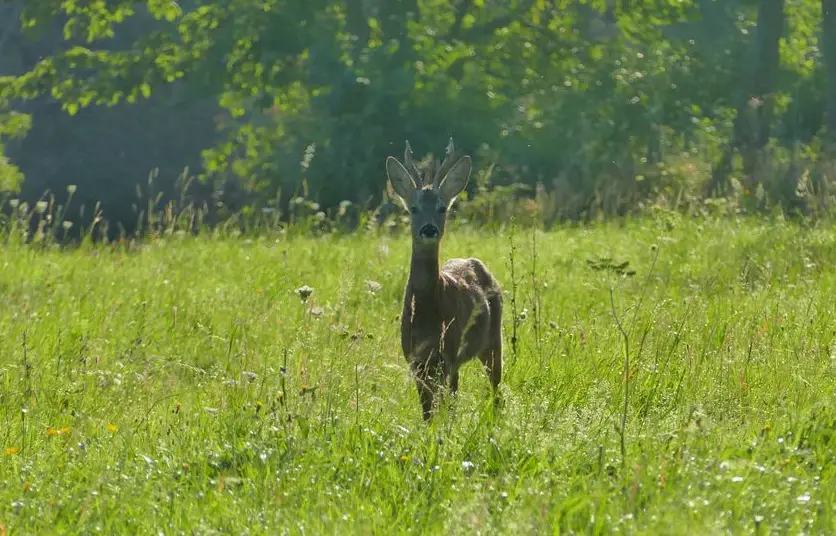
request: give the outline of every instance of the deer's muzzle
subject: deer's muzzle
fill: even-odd
[[[432,240],[440,238],[440,232],[439,228],[435,225],[431,224],[425,224],[420,228],[419,233],[420,238],[427,240]]]

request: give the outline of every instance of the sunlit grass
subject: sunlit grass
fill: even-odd
[[[762,531],[828,533],[836,529],[834,464],[836,343],[836,233],[833,228],[807,229],[783,223],[676,221],[559,230],[536,236],[525,230],[514,235],[519,339],[515,356],[509,343],[514,323],[510,295],[506,296],[504,409],[492,417],[487,379],[477,361],[464,367],[458,404],[428,427],[422,423],[417,395],[399,346],[398,314],[408,267],[408,238],[381,234],[335,238],[165,238],[129,251],[120,247],[63,251],[9,245],[0,251],[0,521],[9,534],[70,532],[137,533],[396,533],[400,532],[475,533],[613,532],[681,534]],[[455,229],[444,241],[442,256],[479,256],[510,291],[510,236]],[[624,398],[624,340],[615,320],[611,299],[628,335],[630,359],[624,457],[620,449]],[[604,257],[637,272],[629,277],[605,267]]]

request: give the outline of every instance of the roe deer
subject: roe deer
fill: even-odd
[[[401,321],[401,346],[416,381],[425,422],[430,419],[434,411],[435,399],[441,383],[448,384],[452,395],[457,393],[460,365],[477,356],[484,365],[491,384],[495,405],[499,402],[498,389],[502,372],[502,297],[500,285],[479,258],[450,259],[439,269],[439,245],[444,233],[447,211],[467,184],[472,168],[471,158],[465,155],[455,161],[453,141],[451,137],[444,159],[440,164],[433,158],[423,171],[413,161],[411,148],[407,140],[403,165],[391,155],[385,160],[388,179],[404,207],[410,212],[412,241],[411,267],[405,290],[404,305]]]

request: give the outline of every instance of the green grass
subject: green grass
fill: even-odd
[[[478,255],[506,288],[504,408],[492,416],[487,378],[476,360],[464,367],[459,401],[427,427],[421,419],[417,395],[399,346],[399,316],[409,254],[408,238],[380,235],[316,238],[165,238],[129,251],[120,247],[62,251],[7,245],[0,252],[0,524],[10,535],[38,533],[175,534],[314,534],[630,532],[635,534],[832,533],[836,528],[836,397],[836,228],[806,229],[785,223],[670,221],[666,224],[651,221],[540,233],[518,232],[514,257],[519,315],[517,357],[511,351],[512,314],[509,236],[454,229],[444,241],[442,257]],[[588,267],[587,258],[631,262],[632,278]],[[614,317],[611,296],[629,346],[629,382],[624,382],[625,341]],[[306,304],[294,292],[304,284],[316,289]],[[628,391],[623,457],[621,443],[626,384]],[[372,294],[366,280],[383,286]]]

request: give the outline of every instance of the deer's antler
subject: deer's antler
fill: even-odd
[[[420,187],[422,184],[422,180],[420,170],[413,160],[413,154],[411,146],[408,140],[406,140],[404,158],[404,165],[408,172],[413,178],[415,184]]]
[[[454,163],[453,157],[455,150],[454,142],[451,136],[445,151],[445,156],[434,175],[432,185],[434,189],[438,189],[441,182],[447,174]]]

